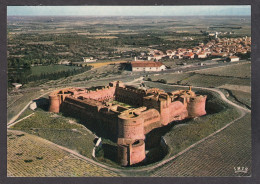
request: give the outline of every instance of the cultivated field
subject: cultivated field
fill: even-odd
[[[107,62],[99,62],[89,63],[88,65],[95,67],[93,68],[98,68],[104,66],[112,64],[124,63],[127,61],[110,61],[112,62],[109,61]]]
[[[251,92],[249,93],[244,92],[235,90],[231,90],[229,91],[231,95],[230,96],[230,97],[234,96],[235,97],[235,101],[237,101],[251,108]]]
[[[151,173],[152,176],[250,176],[252,172],[251,151],[251,114],[247,114],[246,116],[221,132],[212,137],[180,156],[160,168],[153,171]],[[248,167],[248,173],[234,173],[234,167]]]
[[[195,73],[203,74],[208,75],[225,76],[229,77],[244,78],[251,78],[251,63],[240,63],[242,64],[238,64],[229,66],[215,68],[203,70],[197,71]]]
[[[31,68],[32,74],[33,75],[41,75],[43,73],[48,73],[61,72],[70,70],[79,69],[81,68],[79,67],[72,66],[60,65],[48,65],[46,66],[35,66]]]
[[[94,145],[94,141],[95,137],[91,132],[82,125],[77,123],[74,119],[70,118],[66,118],[60,115],[50,113],[39,110],[34,113],[34,115],[26,119],[11,127],[11,129],[20,130],[43,138],[62,146],[67,147],[78,152],[79,153],[87,157],[91,158]]]
[[[7,172],[9,177],[62,177],[81,177],[116,176],[120,176],[117,173],[110,171],[78,158],[56,147],[43,139],[36,136],[21,132],[17,131],[9,130],[7,136],[7,142],[8,146],[7,155]]]
[[[201,70],[193,72],[185,73],[177,73],[158,75],[152,75],[148,77],[153,81],[156,81],[160,79],[164,79],[168,82],[167,83],[187,85],[206,87],[212,87],[225,88],[229,89],[233,89],[234,85],[238,88],[234,90],[239,90],[243,91],[251,86],[251,63],[248,63],[244,64],[239,64],[230,66],[220,67],[216,67],[214,68]]]

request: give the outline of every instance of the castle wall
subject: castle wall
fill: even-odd
[[[101,103],[96,101],[97,105],[97,107],[93,104],[84,103],[84,101],[70,97],[67,97],[61,106],[62,112],[72,116],[75,116],[83,120],[86,120],[87,123],[93,125],[98,126],[97,121],[103,122],[102,123],[102,128],[100,127],[102,130],[100,131],[109,132],[108,136],[112,138],[116,138],[118,134],[118,118],[119,112],[115,112],[111,111],[106,107],[103,107]],[[93,100],[88,100],[91,101]]]
[[[164,108],[161,108],[161,113],[160,111],[161,117],[161,123],[164,125],[166,125],[172,122],[173,121],[178,120],[182,120],[188,117],[188,112],[185,106],[182,102],[178,101],[175,101],[171,103],[167,106],[164,106]]]
[[[143,106],[147,107],[149,109],[155,109],[159,111],[160,109],[160,105],[158,101],[158,99],[151,97],[144,97],[143,100]]]
[[[115,98],[117,101],[125,103],[136,106],[143,106],[143,98],[145,95],[145,94],[144,90],[133,89],[126,87],[117,87],[115,93]]]
[[[115,89],[117,88],[113,87],[112,87],[108,86],[110,87],[105,87],[105,88],[94,91],[89,91],[86,93],[79,95],[85,98],[95,99],[96,100],[101,101],[110,99],[114,97],[115,93]]]
[[[103,111],[103,109],[101,109],[98,117],[102,123],[102,128],[105,132],[109,134],[108,136],[112,138],[117,138],[118,136],[118,118],[119,112],[107,111]]]
[[[170,108],[170,114],[169,112],[170,118],[170,122],[177,120],[182,120],[188,117],[188,112],[184,104],[179,101],[174,101],[176,102],[172,102],[170,105],[169,110]]]
[[[169,112],[170,114],[170,109],[168,108],[162,108],[160,113],[161,117],[160,121],[162,125],[168,125],[166,124],[170,123],[170,116]]]
[[[188,114],[190,118],[198,117],[206,114],[205,106],[206,104],[206,100],[207,96],[196,96],[198,97],[194,97],[190,98],[189,102],[187,106]]]
[[[150,109],[142,113],[142,117],[144,121],[144,134],[147,134],[148,133],[155,128],[157,128],[161,126],[160,119],[160,114],[157,110],[153,109]]]

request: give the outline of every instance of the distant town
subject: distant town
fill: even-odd
[[[245,37],[241,38],[219,38],[213,39],[207,43],[205,44],[200,42],[199,46],[198,46],[191,48],[180,48],[171,50],[167,50],[166,53],[161,52],[163,51],[155,50],[150,52],[148,57],[146,58],[149,60],[159,60],[163,58],[178,59],[185,59],[202,58],[206,58],[210,56],[219,57],[228,57],[232,60],[237,60],[236,54],[246,54],[247,52],[251,52],[251,37]]]
[[[158,50],[152,50],[148,52],[148,54],[143,53],[139,56],[134,59],[140,61],[140,60],[145,61],[145,60],[152,61],[158,61],[164,59],[203,59],[211,57],[212,58],[221,58],[228,61],[239,61],[240,58],[236,54],[245,54],[251,51],[251,37],[246,36],[241,38],[218,38],[216,33],[215,35],[215,39],[210,40],[207,44],[199,43],[199,45],[192,48],[181,48],[169,50],[165,52]],[[96,62],[98,60],[93,57],[83,57],[83,62],[88,63]],[[64,64],[70,64],[68,63],[61,63]]]

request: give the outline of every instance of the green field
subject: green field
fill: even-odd
[[[77,69],[80,69],[81,67],[74,66],[58,65],[49,65],[45,66],[34,66],[31,68],[32,74],[33,75],[41,75],[43,73],[52,73],[65,71]]]
[[[208,75],[225,76],[230,76],[240,78],[251,78],[251,63],[247,63],[245,64],[238,64],[229,66],[214,68],[204,70],[196,71],[195,73]]]
[[[188,85],[204,87],[213,87],[226,88],[223,86],[228,85],[235,85],[239,87],[240,85],[243,89],[243,86],[251,86],[251,63],[248,63],[244,64],[240,64],[229,66],[212,68],[188,73],[176,73],[157,75],[152,75],[146,78],[148,79],[149,78],[153,81],[157,81],[161,79],[165,79],[168,83],[173,84]]]

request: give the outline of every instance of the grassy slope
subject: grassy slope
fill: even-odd
[[[28,134],[22,134],[18,132],[14,131],[8,131],[8,150],[7,158],[8,162],[7,167],[8,176],[23,177],[55,177],[59,176],[74,177],[79,176],[83,177],[100,176],[118,176],[118,174],[87,162],[83,161],[56,147],[47,143],[46,141],[36,136]]]
[[[13,103],[12,104],[12,99],[13,97],[10,98],[10,106],[8,106],[7,111],[7,119],[8,121],[13,117],[19,113],[26,105],[27,104],[32,100],[36,98],[42,94],[46,93],[46,91],[32,90],[33,91],[24,92],[19,99],[18,99]]]
[[[25,131],[25,132],[42,137],[55,143],[69,148],[73,150],[77,150],[81,154],[91,158],[92,150],[94,146],[94,142],[95,136],[87,131],[85,127],[77,123],[73,123],[73,118],[70,122],[67,118],[51,114],[51,113],[40,111],[36,111],[34,115],[11,127],[13,129]]]
[[[233,124],[221,132],[205,141],[184,154],[178,157],[174,160],[160,168],[153,171],[151,173],[152,176],[251,176],[251,114],[247,114],[246,116]],[[246,174],[240,173],[234,173],[234,167],[248,167],[250,171]]]

